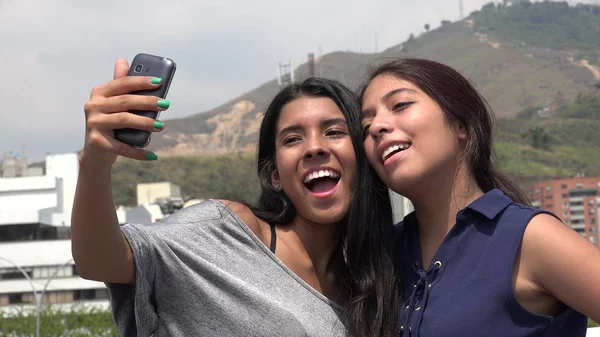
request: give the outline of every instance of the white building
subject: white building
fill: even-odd
[[[107,310],[109,306],[107,289],[103,283],[83,279],[79,277],[72,259],[70,240],[50,240],[48,241],[35,241],[0,243],[0,310],[17,312],[23,308],[34,309],[36,301],[33,293],[43,294],[41,303],[66,306],[76,303],[88,306],[93,305]],[[27,273],[28,279],[22,274]],[[20,266],[20,270],[14,266]]]
[[[21,176],[6,178],[0,178],[0,226],[7,225],[44,224],[59,227],[70,227],[71,207],[73,202],[78,170],[78,161],[77,154],[50,155],[46,157],[45,175],[37,176]]]
[[[147,204],[151,204],[155,202],[160,199],[168,198],[172,200],[182,200],[181,195],[181,190],[179,185],[173,184],[169,182],[158,182],[154,183],[146,183],[138,184],[136,188],[137,196],[137,205]]]
[[[42,303],[51,303],[57,305],[75,303],[92,303],[105,307],[109,306],[106,287],[102,283],[85,280],[79,277],[71,256],[70,229],[70,222],[79,166],[77,153],[47,155],[44,167],[27,167],[26,159],[19,156],[5,156],[2,165],[2,174],[0,180],[0,309],[5,310],[26,307],[33,307],[36,302],[34,292],[40,294],[46,285]]]
[[[78,304],[99,306],[108,309],[108,293],[104,283],[85,280],[79,277],[72,258],[70,237],[71,215],[79,168],[78,154],[74,153],[47,155],[45,165],[28,166],[25,158],[14,154],[5,156],[0,167],[0,310],[8,311],[25,307],[34,308],[36,303],[35,291],[40,294],[44,291],[42,303],[51,303],[56,306]],[[141,184],[138,188],[138,205],[131,208],[118,207],[117,212],[119,223],[123,224],[127,222],[144,223],[157,222],[183,205],[179,186],[166,182],[159,183]]]

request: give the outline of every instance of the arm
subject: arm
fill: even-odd
[[[135,279],[132,252],[119,226],[112,196],[110,167],[106,169],[95,169],[80,159],[80,167],[72,215],[72,253],[79,272],[82,277],[99,281],[121,283],[133,283]]]
[[[527,226],[523,239],[522,248],[522,257],[528,269],[534,283],[547,293],[565,304],[591,318],[595,321],[600,321],[600,250],[595,247],[587,240],[549,214],[541,214],[534,217]]]
[[[131,283],[135,282],[134,263],[131,248],[119,226],[112,197],[111,178],[111,167],[118,155],[145,161],[149,152],[129,146],[116,140],[113,133],[114,128],[134,128],[149,131],[161,131],[154,128],[154,119],[139,116],[124,111],[157,109],[157,97],[129,95],[127,93],[140,90],[154,88],[159,85],[150,82],[151,77],[127,77],[128,66],[125,60],[119,59],[115,66],[114,80],[106,84],[94,88],[89,101],[85,104],[86,122],[85,142],[79,158],[80,167],[72,215],[72,254],[80,275],[85,278],[104,282]]]

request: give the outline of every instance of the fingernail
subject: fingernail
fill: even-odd
[[[164,125],[164,123],[160,121],[156,121],[155,120],[154,125],[155,128],[160,130],[163,129]]]
[[[150,152],[146,154],[146,159],[152,161],[154,161],[158,159],[158,156],[156,154],[152,153],[151,154]]]
[[[166,109],[167,107],[168,109],[170,105],[170,101],[166,100],[159,100],[157,103],[158,107]]]
[[[153,77],[155,78],[153,78],[149,81],[153,84],[160,84],[161,82],[161,78]]]

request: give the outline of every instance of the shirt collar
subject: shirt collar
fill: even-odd
[[[513,202],[510,198],[505,195],[502,191],[496,188],[489,191],[471,203],[467,208],[483,215],[489,219],[493,219],[501,212]]]

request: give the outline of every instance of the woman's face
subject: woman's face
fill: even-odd
[[[348,211],[352,200],[356,168],[356,159],[346,120],[342,112],[332,99],[320,97],[301,97],[284,106],[280,113],[275,135],[277,167],[273,174],[273,183],[280,184],[284,192],[293,203],[299,216],[311,222],[323,224],[336,223],[342,219]]]
[[[433,181],[442,174],[454,173],[462,155],[461,144],[467,138],[463,128],[448,123],[440,106],[413,83],[398,78],[389,74],[382,74],[375,77],[368,86],[363,96],[362,105],[362,124],[365,136],[364,143],[368,159],[382,180],[394,191],[407,196],[414,195],[415,191]]]

